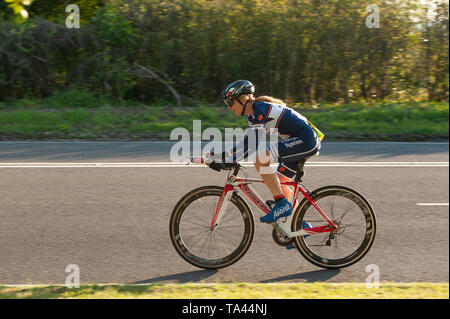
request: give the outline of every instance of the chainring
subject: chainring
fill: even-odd
[[[280,246],[285,247],[291,245],[293,242],[293,238],[291,238],[285,239],[283,235],[282,235],[274,228],[272,232],[272,237],[276,244]]]

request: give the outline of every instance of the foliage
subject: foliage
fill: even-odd
[[[32,4],[33,0],[5,0],[5,3],[8,4],[8,8],[12,10],[14,14],[14,18],[16,22],[22,22],[23,20],[28,18],[29,14],[26,8],[26,6],[28,6]]]
[[[245,117],[237,117],[224,107],[212,108],[207,106],[189,107],[146,106],[139,104],[123,107],[119,105],[107,106],[103,101],[94,99],[88,92],[74,96],[77,90],[73,89],[62,94],[58,94],[39,102],[26,99],[11,105],[0,106],[0,140],[13,139],[85,139],[142,140],[157,139],[168,140],[173,129],[183,127],[192,132],[193,119],[201,120],[202,131],[210,127],[220,128],[223,134],[227,128],[245,128],[247,121]],[[297,110],[318,127],[325,135],[325,141],[340,140],[371,140],[418,141],[431,138],[448,139],[449,121],[448,123],[449,108],[446,102],[399,103],[381,102],[368,106],[360,103],[339,105],[326,104],[317,109],[303,107]],[[80,108],[81,104],[94,108]]]
[[[78,1],[82,21],[80,29],[67,29],[64,24],[66,2],[58,0],[50,2],[35,0],[29,8],[30,18],[22,24],[0,19],[0,100],[30,96],[47,97],[56,91],[75,86],[98,95],[107,95],[115,99],[129,99],[149,102],[161,99],[172,99],[173,89],[183,96],[216,102],[224,86],[235,79],[246,78],[255,83],[258,94],[272,95],[290,102],[348,102],[352,100],[406,100],[421,99],[448,101],[449,80],[448,65],[448,0],[434,0],[435,5],[423,5],[420,0],[398,2],[390,0],[379,1],[380,13],[380,28],[366,28],[365,21],[367,16],[366,5],[357,0],[246,0],[176,0],[172,1],[144,0]],[[144,78],[135,70],[138,64],[152,71],[155,76]]]
[[[92,284],[83,284],[77,289],[72,289],[62,285],[18,286],[0,286],[0,299],[71,299],[75,298],[80,299],[176,299],[185,300],[188,296],[192,299],[449,299],[449,283],[396,283],[382,282],[378,288],[368,289],[368,285],[363,283],[330,283],[326,282],[304,283],[248,283],[244,282],[222,283],[206,283],[162,284],[158,282],[150,284],[108,284],[104,285]],[[253,314],[254,309],[251,305],[241,312],[246,315]]]

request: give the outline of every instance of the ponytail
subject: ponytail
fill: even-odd
[[[286,106],[286,105],[282,100],[275,98],[274,98],[270,96],[261,96],[254,99],[254,102],[263,102],[261,101],[268,102],[278,104],[283,105],[281,106]]]

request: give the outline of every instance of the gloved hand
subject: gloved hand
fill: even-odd
[[[213,157],[214,155],[214,153],[212,152],[208,153],[205,153],[204,157],[205,161],[206,164],[208,165],[214,161]]]
[[[219,170],[223,169],[223,163],[219,163],[214,161],[210,163],[209,166],[211,168],[217,171],[221,171]]]

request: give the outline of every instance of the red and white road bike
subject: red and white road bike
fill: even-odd
[[[270,212],[273,201],[264,202],[251,186],[252,183],[264,183],[262,179],[238,177],[239,170],[247,170],[238,163],[226,164],[225,169],[229,171],[225,187],[205,186],[192,190],[180,199],[173,210],[170,220],[170,235],[172,243],[180,256],[192,265],[205,269],[217,269],[229,266],[241,259],[249,248],[254,234],[254,220],[252,212],[248,204],[238,193],[239,190],[265,214]],[[300,161],[294,181],[280,183],[294,188],[292,202],[295,203],[300,193],[304,197],[293,214],[290,227],[286,218],[271,223],[273,227],[272,236],[275,242],[281,246],[294,245],[305,259],[317,266],[330,269],[337,269],[349,266],[357,262],[368,252],[374,241],[376,230],[376,217],[370,203],[359,193],[347,187],[339,186],[325,186],[311,192],[301,182],[305,161]],[[308,222],[312,227],[305,229],[301,227],[303,221]]]

